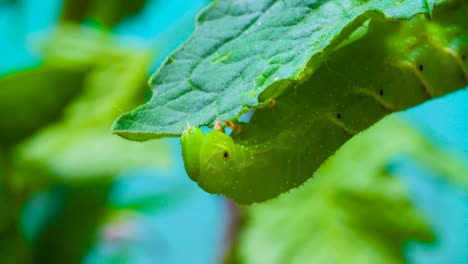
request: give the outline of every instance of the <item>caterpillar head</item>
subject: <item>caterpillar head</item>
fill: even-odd
[[[234,142],[230,136],[222,132],[214,130],[204,135],[200,128],[190,127],[182,134],[181,140],[182,148],[182,153],[186,170],[192,180],[198,183],[198,185],[206,191],[212,193],[224,193],[226,189],[232,187],[234,183],[234,178],[240,173],[241,159],[241,152],[238,151]]]

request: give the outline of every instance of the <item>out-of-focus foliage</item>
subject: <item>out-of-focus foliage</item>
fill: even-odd
[[[185,178],[175,177],[183,173],[183,167],[174,160],[174,147],[169,147],[168,141],[155,141],[144,144],[129,142],[111,134],[110,126],[117,116],[144,102],[148,95],[147,79],[154,60],[159,60],[159,51],[168,48],[160,45],[176,45],[179,39],[169,38],[155,46],[138,40],[110,34],[114,25],[151,2],[154,7],[155,1],[66,1],[60,25],[47,32],[32,35],[21,23],[17,23],[19,31],[7,27],[6,45],[0,45],[7,50],[27,53],[22,64],[1,63],[8,76],[0,76],[0,111],[9,114],[0,116],[2,127],[0,145],[0,263],[107,263],[120,262],[141,263],[144,255],[152,261],[178,263],[187,263],[183,256],[168,252],[175,244],[192,248],[191,256],[199,263],[213,263],[224,226],[221,221],[223,210],[220,199],[207,199],[208,195],[189,185]],[[28,1],[18,1],[0,11],[0,19],[7,13],[7,21],[22,21],[28,19],[20,16],[36,4]],[[159,246],[153,232],[147,232],[145,222],[165,226],[171,233],[164,233],[162,241],[169,237],[169,245]],[[170,229],[174,220],[190,219],[198,228],[195,233],[183,228]],[[134,223],[134,228],[123,227],[108,231],[119,219]],[[125,242],[110,253],[100,246],[112,246]],[[168,15],[173,22],[183,16],[174,11]],[[189,31],[183,22],[172,29],[183,29],[184,35]],[[199,8],[202,0],[181,9]],[[30,21],[36,21],[43,13],[38,11]],[[120,35],[127,34],[123,25],[117,30]],[[139,249],[141,240],[145,240],[148,246]],[[145,181],[136,188],[132,181]],[[127,240],[120,232],[136,238]],[[32,40],[26,50],[25,39]],[[139,254],[126,254],[136,249]],[[198,214],[201,207],[207,214]],[[160,27],[172,26],[170,21]],[[142,167],[151,173],[141,173]],[[164,221],[169,217],[174,217],[172,221]],[[158,34],[167,29],[159,28]],[[184,246],[183,240],[191,243]],[[153,255],[154,250],[162,251]],[[205,239],[204,243],[196,242]]]
[[[28,263],[29,257],[26,243],[18,232],[19,227],[19,223],[17,222],[18,208],[21,205],[14,194],[9,182],[7,162],[3,152],[0,148],[0,257],[1,263]]]
[[[19,165],[30,168],[45,169],[56,177],[71,178],[75,177],[90,178],[98,176],[113,176],[125,169],[138,168],[142,166],[151,166],[161,168],[171,166],[170,151],[166,143],[162,141],[154,141],[147,144],[141,144],[125,141],[109,135],[111,125],[114,118],[124,111],[144,100],[146,93],[146,86],[147,72],[153,55],[145,49],[140,47],[133,49],[113,46],[110,38],[97,32],[84,32],[72,27],[64,27],[57,31],[56,35],[45,49],[49,52],[47,58],[66,62],[75,65],[85,64],[92,65],[91,69],[84,79],[84,89],[64,110],[63,116],[60,122],[46,128],[30,139],[21,144],[16,151],[15,159]]]
[[[12,135],[4,139],[9,144],[17,143],[11,138],[30,136],[19,145],[10,146],[7,173],[2,179],[5,183],[4,201],[15,201],[6,204],[6,211],[11,217],[7,218],[6,231],[13,233],[3,238],[18,237],[18,243],[11,243],[12,247],[18,248],[18,254],[11,254],[11,260],[3,259],[7,263],[18,263],[18,257],[45,263],[76,263],[87,253],[96,237],[96,232],[107,210],[107,198],[112,178],[127,170],[144,167],[163,169],[171,165],[170,151],[166,142],[158,141],[143,145],[123,140],[110,134],[110,127],[114,119],[123,111],[143,102],[146,96],[146,81],[150,63],[155,54],[142,47],[136,49],[119,47],[113,38],[104,33],[74,26],[58,28],[42,47],[45,62],[39,68],[9,76],[0,81],[13,84],[2,88],[2,100],[6,102],[6,113],[25,112],[18,121],[16,114],[2,116],[9,128],[19,127],[21,133],[5,129]],[[59,195],[54,198],[58,203],[56,210],[51,211],[47,222],[32,242],[33,248],[23,242],[18,231],[18,217],[22,203],[36,190],[47,188],[48,184],[58,185]],[[23,78],[31,72],[36,73],[33,78]],[[64,232],[73,239],[63,241]],[[51,119],[56,122],[42,128]],[[63,182],[74,183],[64,187]],[[21,124],[27,124],[27,128],[22,129]],[[50,249],[56,249],[52,255]],[[41,129],[31,136],[39,127]],[[83,219],[76,223],[78,217]]]
[[[402,249],[405,242],[412,239],[429,241],[431,234],[424,220],[410,202],[406,188],[398,178],[391,175],[386,168],[397,155],[409,155],[453,180],[462,180],[467,183],[468,168],[452,157],[439,151],[431,145],[419,134],[405,124],[392,118],[388,118],[350,141],[320,168],[313,178],[303,186],[265,204],[255,205],[246,209],[248,215],[247,220],[238,242],[237,260],[246,263],[404,263]],[[433,166],[435,159],[438,164]]]
[[[134,0],[130,1],[126,0],[103,0],[99,1],[87,0],[65,0],[61,20],[65,22],[71,22],[69,21],[79,22],[88,19],[93,21],[105,28],[110,28],[129,15],[133,15],[139,11],[145,4],[146,0]]]
[[[55,216],[51,219],[40,233],[36,241],[33,241],[34,249],[32,255],[35,263],[79,263],[83,256],[91,247],[95,241],[97,229],[102,222],[106,214],[106,205],[110,184],[106,182],[93,181],[86,184],[82,184],[64,187],[58,190],[62,197],[58,196],[54,197],[60,202],[55,211]]]
[[[207,198],[208,194],[197,188],[187,179],[180,177],[172,177],[175,171],[159,174],[163,177],[154,177],[154,173],[147,170],[134,172],[125,175],[114,183],[111,190],[109,203],[110,209],[109,213],[99,232],[98,241],[87,255],[83,262],[87,264],[114,263],[193,263],[218,263],[222,253],[220,250],[224,243],[224,234],[223,230],[227,216],[221,203],[222,199]],[[175,172],[179,173],[184,170],[180,163]]]
[[[0,146],[7,147],[12,145],[34,133],[37,129],[52,121],[55,121],[60,115],[62,109],[81,89],[85,73],[85,69],[76,68],[70,69],[53,65],[45,65],[39,68],[34,68],[4,77],[0,78],[0,112],[3,113],[0,117],[0,121],[2,128],[0,131]]]

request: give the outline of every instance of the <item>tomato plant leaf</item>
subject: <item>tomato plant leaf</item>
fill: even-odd
[[[385,116],[411,107],[431,99],[465,87],[468,83],[467,65],[463,58],[468,50],[467,27],[462,22],[466,13],[466,6],[436,11],[432,23],[419,17],[403,22],[388,22],[381,19],[374,19],[367,24],[367,35],[334,52],[324,64],[305,82],[284,92],[268,107],[256,110],[248,124],[239,124],[239,132],[228,135],[215,130],[208,133],[198,146],[192,140],[183,140],[191,135],[186,133],[182,137],[182,149],[186,168],[195,160],[199,163],[199,171],[187,169],[190,176],[207,192],[223,194],[242,204],[265,201],[302,184],[311,177],[316,170],[345,143],[355,135],[371,126]],[[195,155],[184,155],[197,149],[201,149]]]
[[[152,99],[138,108],[121,116],[114,125],[113,131],[123,137],[134,140],[143,140],[168,136],[178,136],[186,129],[186,122],[198,126],[206,125],[211,126],[216,119],[234,119],[252,108],[260,107],[261,103],[279,95],[291,84],[299,84],[307,80],[328,56],[333,49],[342,42],[367,19],[373,17],[383,17],[387,20],[408,19],[417,14],[430,15],[435,4],[433,0],[372,0],[368,1],[348,0],[327,1],[323,0],[298,1],[270,0],[260,1],[252,0],[227,0],[215,2],[199,15],[197,28],[192,37],[168,58],[150,81],[153,91]]]

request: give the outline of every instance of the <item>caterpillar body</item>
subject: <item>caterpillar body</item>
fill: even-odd
[[[468,11],[467,4],[456,5],[435,10],[433,21],[429,22],[418,17],[406,22],[388,22],[375,18],[371,21],[366,36],[334,52],[328,60],[305,83],[290,87],[276,99],[275,107],[267,107],[257,110],[248,124],[240,124],[242,131],[231,136],[215,130],[204,135],[199,128],[189,127],[181,137],[183,159],[189,176],[208,192],[224,194],[242,205],[265,201],[302,184],[311,177],[321,164],[354,135],[367,128],[388,114],[414,106],[434,97],[440,96],[468,85],[468,63],[466,59],[468,52],[468,26],[464,16]]]

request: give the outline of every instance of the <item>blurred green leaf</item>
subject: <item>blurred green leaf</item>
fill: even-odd
[[[126,0],[64,0],[64,7],[62,11],[62,16],[61,20],[67,22],[80,22],[86,19],[89,19],[96,22],[100,25],[106,28],[110,28],[114,26],[126,17],[134,14],[140,11],[147,1],[145,0],[134,0],[130,1]]]
[[[53,42],[45,46],[46,53],[49,59],[60,60],[67,63],[78,61],[91,63],[95,65],[84,80],[82,93],[65,108],[62,120],[46,128],[16,148],[15,155],[16,164],[22,167],[49,173],[64,180],[82,179],[100,176],[114,176],[125,170],[146,166],[165,168],[171,165],[170,150],[165,141],[154,141],[147,144],[140,144],[124,140],[110,134],[110,128],[113,121],[118,115],[143,101],[146,93],[146,82],[149,65],[153,54],[144,49],[125,49],[112,44],[113,40],[101,34],[84,34],[77,28],[65,27],[57,32]]]
[[[81,68],[66,68],[55,65],[45,65],[38,68],[23,71],[0,78],[0,122],[2,128],[0,131],[0,147],[9,147],[32,134],[45,125],[59,118],[65,105],[71,101],[75,95],[80,92],[86,72],[86,70]]]
[[[31,258],[30,249],[21,235],[20,228],[17,217],[19,209],[18,204],[17,195],[13,193],[9,185],[8,178],[9,174],[8,173],[7,162],[3,152],[0,148],[0,260],[2,264],[30,263]]]
[[[0,235],[0,257],[2,264],[34,263],[30,260],[32,259],[31,250],[30,248],[23,239],[19,231],[19,227],[14,222],[9,228],[5,230],[1,230]]]
[[[90,8],[95,0],[65,0],[63,4],[62,12],[61,16],[61,20],[67,22],[80,22],[85,19]]]
[[[36,263],[80,263],[80,261],[97,237],[98,228],[104,218],[107,209],[106,204],[109,191],[110,183],[105,181],[99,182],[94,181],[90,183],[67,187],[62,186],[62,202],[55,218],[50,221],[46,229],[41,232],[39,239],[34,246],[34,258]]]

